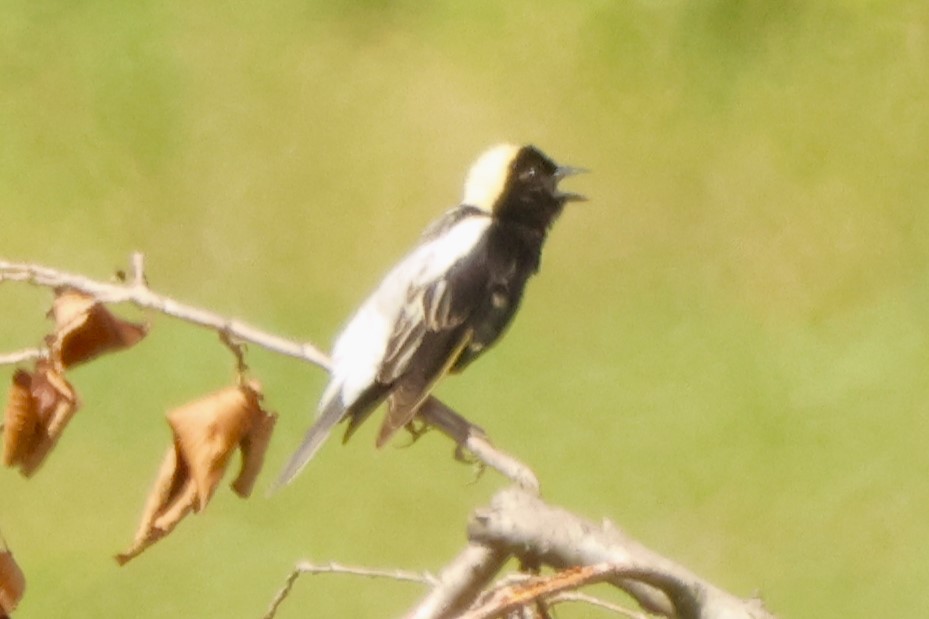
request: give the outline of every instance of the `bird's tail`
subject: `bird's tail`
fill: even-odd
[[[275,492],[292,481],[302,470],[315,455],[335,425],[343,419],[346,410],[338,393],[327,402],[318,418],[308,431],[303,441],[271,488],[269,494]]]

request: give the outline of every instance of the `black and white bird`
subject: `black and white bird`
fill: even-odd
[[[335,425],[347,419],[346,440],[385,399],[389,406],[375,443],[382,447],[398,429],[410,423],[438,380],[449,372],[460,372],[500,338],[517,312],[527,280],[539,270],[541,251],[548,232],[567,202],[584,200],[584,196],[559,190],[558,182],[583,169],[557,165],[536,147],[503,144],[486,151],[475,161],[467,177],[462,204],[448,211],[427,228],[416,248],[397,264],[357,311],[337,339],[333,349],[329,383],[320,401],[318,417],[276,483],[276,488],[290,482],[314,456]]]

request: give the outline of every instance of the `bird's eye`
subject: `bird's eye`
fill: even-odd
[[[537,167],[531,166],[522,172],[519,177],[521,181],[526,182],[535,179],[538,175],[539,172]]]

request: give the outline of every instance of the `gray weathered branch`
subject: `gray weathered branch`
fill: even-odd
[[[617,568],[615,575],[607,580],[631,595],[649,612],[682,619],[774,619],[758,600],[739,598],[704,580],[686,568],[635,541],[608,523],[598,525],[561,508],[548,505],[538,497],[516,488],[509,488],[497,493],[488,508],[476,510],[468,527],[470,540],[507,552],[525,561],[547,565],[557,569],[608,564]]]
[[[503,567],[509,556],[507,552],[479,543],[470,543],[439,575],[439,582],[425,598],[407,615],[405,619],[446,619],[458,616],[467,609],[486,586]]]

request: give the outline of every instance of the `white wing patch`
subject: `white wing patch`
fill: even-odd
[[[427,284],[441,277],[458,261],[473,249],[491,223],[491,218],[483,215],[474,215],[461,220],[443,234],[420,245],[404,258],[382,281],[374,292],[357,311],[337,339],[333,349],[331,379],[322,399],[322,407],[338,394],[347,408],[375,381],[386,351],[395,329],[401,328],[401,316],[408,329],[410,323],[417,324],[426,320],[422,303],[408,304],[409,291]]]

